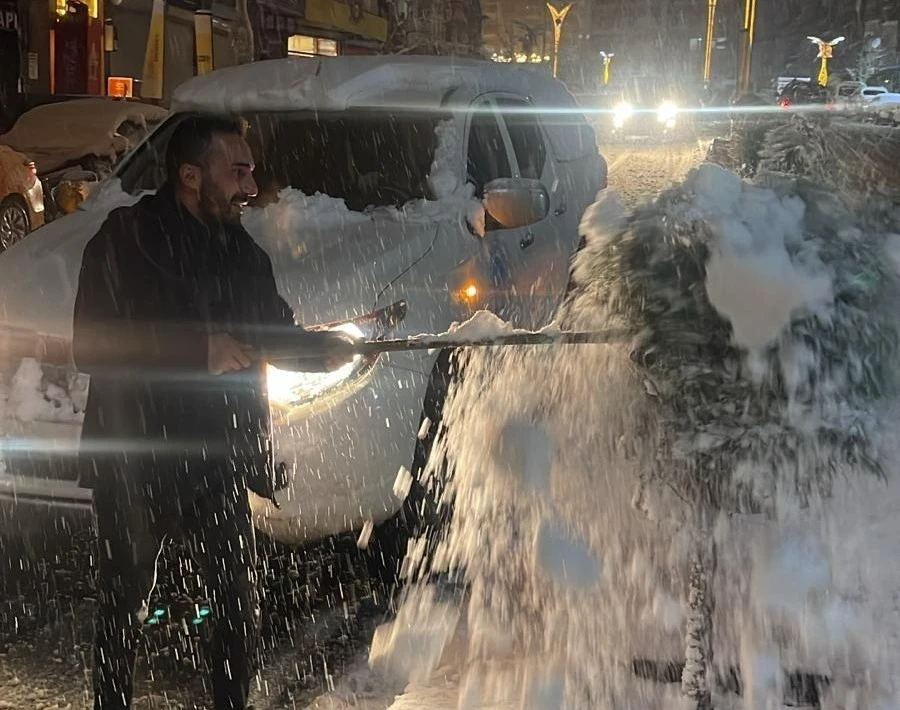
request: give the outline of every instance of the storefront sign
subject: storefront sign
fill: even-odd
[[[211,72],[214,66],[213,53],[213,41],[212,14],[208,11],[200,10],[195,13],[194,18],[195,42],[196,70],[197,76]]]
[[[130,77],[109,77],[107,80],[107,94],[110,96],[126,98],[131,98],[133,95],[133,86],[134,80]]]
[[[307,21],[331,29],[338,29],[354,35],[384,42],[387,38],[387,20],[375,14],[361,10],[361,5],[349,4],[335,0],[305,0],[305,17]]]
[[[144,64],[141,80],[141,94],[142,98],[162,99],[164,86],[165,24],[165,0],[154,0]]]
[[[15,3],[5,2],[0,2],[0,106],[7,104],[7,97],[15,94],[19,91],[20,75],[20,56],[17,9]]]
[[[39,79],[39,55],[35,52],[28,52],[27,58],[28,60],[28,77],[30,81],[35,81]]]

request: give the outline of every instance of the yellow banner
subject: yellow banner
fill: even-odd
[[[163,90],[165,45],[164,31],[165,27],[165,0],[154,0],[152,10],[149,33],[142,76],[141,93],[142,98],[163,99]]]
[[[388,25],[387,20],[377,15],[360,9],[357,4],[353,8],[346,3],[335,0],[306,0],[305,7],[305,17],[307,21],[329,29],[338,29],[364,38],[378,40],[384,42],[387,38]]]
[[[213,71],[213,41],[212,18],[211,12],[204,10],[196,10],[194,17],[195,44],[196,62],[196,69],[197,75],[202,75]]]

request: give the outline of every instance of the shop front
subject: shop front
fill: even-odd
[[[15,0],[0,0],[0,115],[14,101],[20,91],[21,73],[21,30],[19,9]]]
[[[377,13],[376,3],[360,0],[345,3],[334,0],[254,0],[251,5],[251,22],[254,30],[256,59],[267,59],[288,57],[335,56],[341,54],[374,54],[380,50],[387,38],[388,23],[386,19]]]

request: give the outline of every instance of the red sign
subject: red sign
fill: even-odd
[[[116,97],[129,98],[133,96],[133,78],[129,77],[109,77],[107,81],[107,95]]]
[[[79,3],[71,3],[67,14],[56,21],[54,35],[54,91],[58,94],[86,94],[88,87],[87,39],[88,33],[88,17],[86,5]]]

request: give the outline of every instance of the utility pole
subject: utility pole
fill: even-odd
[[[562,26],[569,12],[574,4],[574,1],[559,10],[549,2],[547,4],[553,22],[554,40],[553,73],[555,79],[558,74],[559,47],[561,38],[561,32]]]

